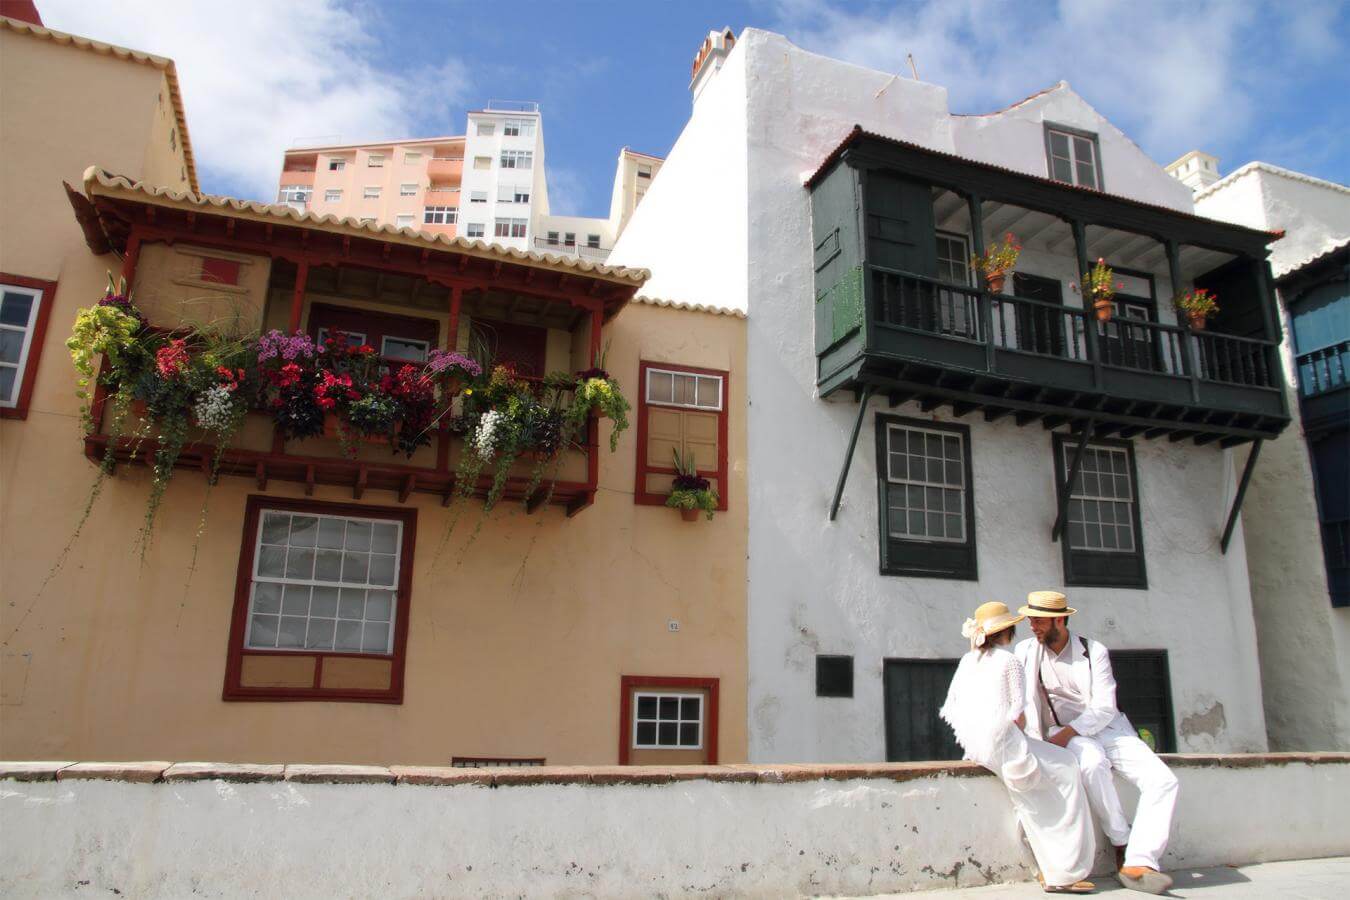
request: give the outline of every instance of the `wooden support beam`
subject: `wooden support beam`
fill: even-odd
[[[908,392],[893,391],[888,393],[887,397],[888,407],[893,409],[913,398],[915,394]]]
[[[534,514],[543,504],[548,495],[548,491],[536,488],[535,492],[526,500],[525,509],[527,514]]]
[[[954,418],[961,418],[978,408],[979,404],[972,402],[957,402],[952,404],[952,413]]]
[[[1174,430],[1169,436],[1169,441],[1173,443],[1180,443],[1200,433],[1194,430]]]
[[[581,511],[590,506],[593,501],[593,494],[588,492],[579,496],[568,502],[566,506],[566,514],[569,518],[574,516]]]
[[[925,413],[931,412],[941,406],[944,402],[941,397],[927,396],[920,401],[920,410]]]
[[[1230,449],[1255,439],[1234,436],[1225,438],[1220,441],[1220,447],[1224,449]]]
[[[232,218],[227,218],[225,222],[225,233],[227,238],[233,238],[235,233],[236,224],[236,220]]]
[[[986,408],[984,412],[984,417],[985,421],[991,423],[996,422],[1005,417],[1012,414],[1013,410],[1005,407],[991,409]]]
[[[865,385],[863,397],[859,405],[858,413],[849,439],[845,458],[838,478],[834,495],[829,512],[829,521],[834,521],[837,515],[860,431],[868,406],[868,402],[874,389],[872,384]]]
[[[266,462],[258,461],[255,466],[255,474],[257,489],[260,491],[266,491],[268,482],[268,474]]]
[[[1254,441],[1246,462],[1226,525],[1221,538],[1221,551],[1226,554],[1229,544],[1251,477],[1263,440],[1258,438]]]
[[[448,507],[450,504],[454,495],[455,483],[452,479],[447,485],[442,494],[441,503],[442,507]]]
[[[301,261],[297,268],[295,284],[291,300],[288,323],[289,333],[293,334],[300,330],[304,299],[309,271],[309,265],[307,261]]]
[[[1042,417],[1044,413],[1033,411],[1024,411],[1015,413],[1015,421],[1018,427],[1023,427],[1036,421]]]
[[[305,471],[305,492],[306,496],[312,496],[314,491],[315,483],[315,466],[311,464],[306,466]]]
[[[1051,537],[1052,543],[1058,541],[1067,517],[1068,507],[1071,496],[1072,486],[1076,478],[1088,442],[1092,435],[1094,427],[1094,421],[1089,419],[1082,428],[1072,461],[1059,498],[1059,507],[1057,517],[1052,528]]]
[[[357,500],[361,499],[367,486],[368,474],[368,467],[365,465],[359,465],[357,477],[353,487],[353,498]]]
[[[1148,429],[1144,432],[1144,438],[1148,440],[1153,440],[1157,438],[1171,433],[1173,429],[1166,427],[1156,427]]]
[[[1194,442],[1196,446],[1205,446],[1220,439],[1221,435],[1213,433],[1205,433],[1195,437]]]
[[[398,496],[399,503],[406,503],[408,498],[416,487],[417,476],[414,474],[410,474],[405,477]]]
[[[1042,418],[1042,424],[1045,430],[1052,430],[1070,421],[1070,417],[1061,415],[1049,415]]]
[[[1118,437],[1124,440],[1132,439],[1144,431],[1143,426],[1128,426],[1123,428],[1119,432]]]

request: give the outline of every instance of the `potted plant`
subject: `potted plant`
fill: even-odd
[[[666,507],[679,509],[683,520],[691,522],[698,519],[700,512],[706,513],[707,518],[711,520],[718,503],[718,494],[711,486],[709,480],[698,475],[694,456],[692,452],[683,458],[676,448],[673,453],[677,474],[674,479],[671,492],[666,501]]]
[[[463,354],[438,348],[432,350],[428,356],[426,368],[428,376],[440,383],[444,402],[449,403],[465,386],[481,376],[482,368],[478,362]]]
[[[574,396],[570,414],[573,426],[579,429],[592,411],[613,421],[610,437],[611,452],[616,451],[619,434],[628,428],[627,412],[632,408],[621,392],[618,383],[604,368],[608,345],[604,349],[598,352],[591,368],[578,372],[573,390]]]
[[[1084,298],[1090,300],[1097,319],[1101,322],[1109,322],[1112,316],[1114,307],[1113,299],[1117,290],[1124,288],[1123,283],[1115,283],[1113,270],[1106,265],[1103,258],[1099,258],[1093,268],[1084,273],[1082,280]]]
[[[1012,271],[1016,264],[1022,248],[1013,234],[1009,231],[1002,242],[998,242],[987,248],[983,254],[972,257],[971,264],[973,268],[983,273],[989,289],[992,293],[1002,293],[1008,273]]]
[[[1199,288],[1182,291],[1174,299],[1174,304],[1178,312],[1184,316],[1192,330],[1199,331],[1205,329],[1207,320],[1217,314],[1219,309],[1215,295],[1206,289]]]

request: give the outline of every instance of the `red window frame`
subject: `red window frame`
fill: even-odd
[[[403,700],[404,679],[417,517],[415,509],[285,498],[253,494],[247,498],[229,639],[223,699],[229,701],[293,701],[308,700],[366,702],[401,704]],[[244,647],[257,536],[263,508],[296,512],[399,520],[403,526],[393,648],[392,654],[380,654],[320,651],[256,650]],[[245,687],[240,682],[243,660],[247,656],[316,657],[313,687],[306,688],[286,687]],[[390,688],[386,690],[321,688],[323,660],[335,658],[391,660]]]
[[[717,765],[719,758],[719,678],[675,676],[635,676],[623,675],[621,679],[619,745],[619,765],[630,765],[633,722],[632,696],[635,689],[652,688],[678,690],[706,690],[708,694],[705,712],[704,739],[707,750],[707,765]]]
[[[728,507],[729,484],[727,479],[728,473],[729,392],[730,380],[728,371],[646,360],[639,360],[639,386],[637,404],[637,451],[634,500],[639,505],[665,506],[667,495],[646,492],[646,474],[677,474],[674,467],[647,466],[648,406],[666,407],[666,404],[648,404],[647,399],[647,373],[649,368],[684,373],[716,376],[722,379],[722,408],[718,412],[718,456],[716,470],[698,467],[699,474],[715,477],[718,488],[718,511],[726,511]],[[700,410],[680,406],[672,408],[697,412]]]
[[[56,281],[47,281],[8,273],[0,272],[0,282],[40,292],[37,314],[34,319],[30,338],[28,355],[20,375],[19,390],[14,407],[0,407],[0,418],[26,420],[33,392],[47,327],[58,284]]]
[[[383,338],[389,336],[428,341],[428,352],[438,347],[439,325],[436,319],[379,312],[330,304],[314,303],[310,309],[308,322],[309,336],[318,343],[319,328],[327,328],[330,333],[335,330],[356,332],[365,335],[366,342],[380,352]],[[381,360],[391,367],[422,364],[414,360],[380,356]]]

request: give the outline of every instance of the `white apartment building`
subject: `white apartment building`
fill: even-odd
[[[1257,752],[1267,744],[1246,551],[1236,498],[1248,445],[1276,437],[1290,420],[1276,359],[1278,331],[1265,256],[1275,234],[1195,217],[1190,193],[1063,82],[990,115],[953,116],[944,87],[811,54],[776,33],[712,33],[695,60],[691,117],[609,260],[651,269],[648,294],[747,311],[747,406],[729,411],[749,422],[749,757],[756,762],[934,759],[959,753],[936,712],[964,643],[960,623],[982,601],[1021,603],[1031,589],[1063,588],[1079,610],[1071,627],[1103,641],[1113,651],[1122,707],[1160,750]],[[1011,230],[1025,247],[1016,270],[998,294],[972,273],[968,259]],[[1124,283],[1109,322],[1100,321],[1075,289],[1089,262],[1103,256]],[[1169,300],[1184,286],[1210,286],[1224,298],[1226,312],[1201,334],[1180,324]]]
[[[488,242],[524,251],[545,252],[603,263],[621,227],[641,199],[661,160],[624,149],[620,154],[609,218],[550,215],[542,115],[533,101],[490,101],[485,108],[468,112],[465,135],[364,144],[295,148],[285,153],[276,202],[298,209]]]

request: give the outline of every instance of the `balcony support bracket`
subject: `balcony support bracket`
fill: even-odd
[[[1083,426],[1076,446],[1067,477],[1060,493],[1060,501],[1056,520],[1052,528],[1051,537],[1052,543],[1058,541],[1062,534],[1071,497],[1071,489],[1078,473],[1085,450],[1094,428],[1094,419],[1088,419]]]
[[[1246,462],[1221,540],[1221,551],[1226,554],[1241,508],[1263,440],[1258,438],[1253,441],[1252,447]]]
[[[829,514],[830,521],[835,521],[838,512],[861,427],[874,389],[871,383],[864,386],[859,402],[858,413],[849,440],[844,461],[839,475]]]

